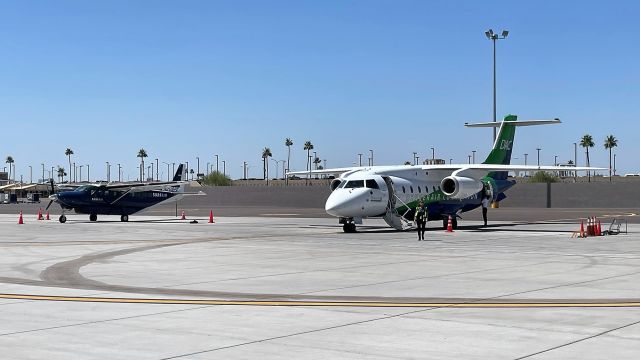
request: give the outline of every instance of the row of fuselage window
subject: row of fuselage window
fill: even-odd
[[[364,187],[372,189],[380,189],[376,181],[372,179],[366,180],[351,180],[346,182],[342,187],[345,188],[360,188]],[[410,193],[414,193],[414,187],[409,185]],[[421,186],[417,186],[418,193],[422,193],[422,190]],[[405,193],[407,192],[405,186],[402,186],[402,192]],[[428,189],[425,185],[424,189],[426,194],[428,194]]]

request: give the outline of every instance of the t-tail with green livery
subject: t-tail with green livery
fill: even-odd
[[[561,123],[559,119],[518,121],[516,115],[509,115],[501,122],[465,124],[466,127],[500,127],[490,154],[482,164],[452,164],[355,167],[293,172],[287,174],[301,176],[317,174],[333,174],[338,176],[330,184],[332,192],[326,202],[325,209],[328,214],[338,217],[345,232],[356,232],[356,224],[362,224],[363,218],[382,217],[391,227],[402,230],[413,227],[413,213],[419,202],[423,201],[428,209],[428,221],[442,221],[442,226],[446,229],[448,217],[452,217],[453,227],[457,228],[457,220],[461,214],[479,207],[483,198],[488,197],[494,202],[499,202],[506,198],[504,192],[516,183],[508,178],[509,171],[566,171],[566,167],[552,166],[534,166],[510,165],[516,127]],[[575,171],[597,170],[601,168],[573,167]]]

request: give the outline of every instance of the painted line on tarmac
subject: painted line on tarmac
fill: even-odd
[[[85,302],[96,303],[160,304],[185,305],[224,305],[247,306],[270,306],[293,307],[299,306],[314,307],[371,307],[394,308],[425,308],[438,307],[461,308],[601,308],[605,307],[614,308],[621,308],[640,307],[640,302],[633,301],[627,302],[540,302],[519,303],[497,302],[470,302],[466,303],[454,302],[415,303],[407,302],[389,302],[313,301],[270,301],[194,299],[133,298],[89,297],[79,297],[44,295],[12,294],[0,294],[0,299],[47,301]]]

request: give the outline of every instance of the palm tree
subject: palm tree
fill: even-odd
[[[59,180],[59,182],[62,182],[64,178],[65,175],[68,175],[65,173],[65,169],[62,167],[58,166],[57,172]]]
[[[595,144],[594,144],[592,136],[588,134],[585,134],[582,138],[580,142],[580,146],[584,147],[586,150],[586,157],[587,167],[591,166],[590,165],[589,153],[589,149],[590,147],[594,147]],[[588,180],[590,183],[590,171],[588,171]]]
[[[265,147],[262,152],[263,164],[263,172],[264,178],[267,182],[267,186],[268,184],[268,158],[272,156],[272,153],[269,147]]]
[[[610,135],[605,138],[604,147],[609,150],[609,179],[611,182],[612,170],[612,149],[617,146],[617,139],[612,135]]]
[[[307,158],[307,169],[310,173],[311,172],[311,166],[310,151],[314,149],[314,147],[311,141],[306,141],[304,144],[304,150],[307,150],[308,153]],[[307,177],[308,180],[310,176],[310,174]]]
[[[195,170],[191,169],[190,168],[191,180],[193,180],[194,171]]]
[[[287,165],[286,173],[290,171],[290,147],[294,144],[292,140],[290,138],[286,138],[285,142],[285,146],[289,147],[288,148],[288,152]],[[287,178],[288,180],[288,177]]]
[[[315,170],[318,170],[319,168],[319,164],[322,162],[319,157],[315,157],[315,160],[314,158],[313,162],[315,166]],[[318,179],[318,175],[316,173],[315,178]]]
[[[8,180],[11,180],[12,168],[12,164],[16,161],[11,157],[13,156],[7,156],[5,163],[10,164],[8,165],[9,169],[9,173]]]
[[[71,148],[67,148],[65,151],[65,155],[68,156],[69,164],[69,169],[71,169],[71,161],[70,156],[74,154],[73,150]]]
[[[145,181],[143,180],[144,174],[144,158],[148,157],[148,155],[145,149],[143,148],[142,148],[138,151],[137,158],[138,156],[141,160],[140,173],[140,181]]]

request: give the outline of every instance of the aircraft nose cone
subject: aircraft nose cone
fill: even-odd
[[[325,204],[325,211],[329,214],[333,216],[340,217],[353,217],[357,212],[359,208],[356,200],[355,196],[343,191],[336,190],[330,195]]]

